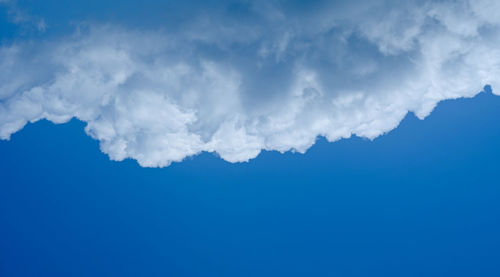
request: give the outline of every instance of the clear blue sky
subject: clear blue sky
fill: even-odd
[[[61,37],[74,33],[72,25],[86,21],[92,24],[111,22],[124,29],[133,28],[146,32],[161,25],[167,34],[188,32],[179,26],[193,14],[218,14],[230,23],[232,17],[252,21],[247,5],[230,4],[223,14],[215,7],[192,1],[187,6],[158,1],[143,1],[141,5],[127,0],[118,8],[110,1],[18,1],[14,8],[1,10],[0,33],[3,42],[0,57],[6,59],[5,45],[43,41],[49,43],[42,47],[18,46],[27,57],[13,58],[17,66],[8,67],[0,59],[0,72],[14,85],[22,83],[11,95],[7,85],[0,89],[0,131],[9,129],[10,119],[19,116],[29,121],[35,107],[29,101],[16,111],[10,99],[25,99],[32,96],[19,92],[35,87],[40,82],[45,94],[58,97],[42,99],[44,119],[27,125],[7,140],[0,140],[0,276],[295,276],[500,276],[500,143],[500,99],[488,87],[476,97],[442,101],[424,121],[409,112],[396,129],[373,140],[356,136],[331,143],[322,137],[304,154],[289,152],[265,151],[249,162],[231,163],[233,148],[216,148],[226,161],[214,153],[203,152],[162,168],[141,167],[136,160],[155,161],[157,139],[136,144],[124,161],[111,161],[109,155],[118,155],[114,143],[106,148],[106,130],[97,125],[88,135],[83,128],[111,114],[114,119],[125,115],[112,113],[120,107],[98,109],[98,120],[83,113],[93,104],[82,97],[71,104],[88,103],[82,108],[61,112],[56,100],[65,97],[49,87],[59,79],[41,80],[53,69],[57,77],[62,71],[54,69],[68,64],[39,61],[53,57],[48,50]],[[373,59],[380,70],[395,67],[395,71],[358,80],[376,88],[398,70],[414,73],[419,70],[406,68],[409,58],[419,57],[419,48],[394,55],[396,44],[389,50],[375,47],[379,41],[364,42],[359,38],[349,38],[349,49],[335,48],[344,54],[357,47],[368,56],[346,55],[349,65],[359,65],[358,58]],[[249,74],[253,71],[245,54],[256,48],[256,42],[211,44],[210,37],[192,49],[197,54],[184,56],[187,65],[199,56],[224,61]],[[273,63],[265,73],[282,80],[270,91],[289,81],[288,69],[300,51],[295,49],[262,62]],[[315,14],[322,0],[307,5],[299,0],[284,7],[287,15]],[[368,108],[354,107],[340,113],[346,120],[367,114],[368,122],[378,122]],[[207,134],[222,121],[215,119],[193,126],[194,133]],[[127,89],[116,92],[120,95],[131,93],[135,87],[154,89],[132,76]],[[150,137],[152,131],[148,129],[140,135],[128,132],[120,136],[129,143]],[[257,105],[261,98],[274,99],[282,96],[242,95],[248,105]],[[423,95],[416,100],[398,101],[410,104],[402,108],[419,113]],[[346,123],[352,132],[365,136],[380,131],[377,124],[363,131]],[[326,116],[311,113],[300,113],[307,126]],[[55,114],[77,116],[85,120],[72,119],[64,124],[54,124]],[[382,116],[390,130],[394,127],[393,114],[388,112]],[[322,48],[301,57],[311,58],[329,54]],[[155,55],[144,54],[144,60],[164,54],[144,46]],[[243,78],[243,86],[250,91],[262,84],[250,84]],[[326,62],[315,64],[320,76],[321,69],[332,66]],[[307,87],[308,98],[323,93]],[[103,34],[97,32],[83,48],[88,46]],[[272,137],[263,131],[257,135],[271,141]],[[15,12],[23,13],[23,20],[15,20]],[[232,140],[222,136],[224,145],[231,145]],[[206,98],[204,104],[222,108]],[[294,130],[311,130],[294,124]],[[31,53],[39,59],[29,63]],[[141,117],[139,128],[149,119]],[[458,74],[461,63],[454,59]],[[388,52],[382,55],[363,50]],[[227,45],[237,48],[225,53]],[[61,57],[71,59],[72,55],[61,53]],[[43,29],[39,24],[42,18],[46,25]]]

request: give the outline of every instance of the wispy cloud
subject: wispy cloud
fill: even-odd
[[[11,22],[15,24],[26,26],[30,28],[34,28],[40,32],[45,32],[47,25],[44,19],[36,16],[31,15],[25,12],[17,6],[16,0],[0,0],[0,6],[4,6],[7,10],[8,15]]]

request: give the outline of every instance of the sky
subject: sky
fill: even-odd
[[[499,276],[500,216],[498,177],[500,99],[498,95],[500,21],[494,11],[500,9],[498,1],[182,1],[103,1],[0,1],[0,276]]]

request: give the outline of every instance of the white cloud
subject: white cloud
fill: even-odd
[[[63,123],[74,117],[87,123],[86,133],[100,141],[101,149],[114,160],[135,159],[143,166],[165,166],[202,151],[215,152],[229,162],[247,161],[257,156],[262,149],[268,150],[305,152],[320,135],[332,141],[353,135],[374,138],[395,128],[409,110],[424,119],[441,100],[473,96],[489,83],[496,94],[500,69],[500,22],[492,11],[500,8],[497,0],[403,3],[386,1],[373,2],[363,9],[356,8],[354,3],[337,6],[323,4],[312,12],[297,13],[285,6],[256,2],[250,8],[250,20],[238,21],[230,18],[201,16],[182,26],[177,32],[132,30],[113,26],[81,26],[73,35],[40,42],[19,42],[0,48],[0,138],[7,139],[27,123],[43,119]]]

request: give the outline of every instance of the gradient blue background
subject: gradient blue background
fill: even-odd
[[[500,188],[499,184],[500,152],[500,98],[483,92],[479,97],[444,102],[423,122],[409,115],[396,130],[372,142],[356,138],[329,144],[321,140],[304,155],[267,152],[249,163],[229,164],[210,154],[204,154],[164,169],[147,169],[139,167],[134,161],[112,162],[98,150],[98,143],[84,134],[82,123],[75,121],[62,125],[54,125],[45,121],[31,124],[7,141],[0,142],[0,276],[500,276]]]
[[[328,144],[322,139],[305,154],[266,152],[250,163],[232,164],[206,153],[164,169],[139,168],[135,161],[113,162],[99,151],[98,143],[83,133],[84,124],[75,120],[63,125],[54,125],[46,121],[30,124],[7,141],[0,141],[0,276],[265,276],[500,276],[500,97],[484,93],[473,99],[465,99],[443,102],[425,122],[409,114],[398,129],[373,141],[355,138]],[[18,0],[18,5],[28,15],[45,19],[49,27],[43,35],[27,24],[12,24],[6,9],[0,10],[0,41],[5,42],[20,39],[56,36],[75,27],[67,22],[91,21],[112,21],[136,27],[159,24],[155,20],[168,20],[172,23],[188,20],[179,11],[180,1],[123,1],[117,6],[115,1]],[[295,1],[299,11],[301,1]]]

